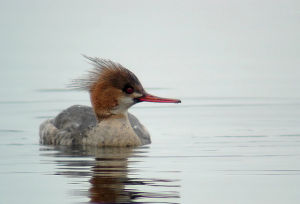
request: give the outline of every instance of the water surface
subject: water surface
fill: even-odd
[[[183,103],[177,105],[155,104],[137,104],[131,111],[147,126],[152,136],[152,145],[135,148],[107,148],[103,149],[75,147],[71,148],[38,145],[38,126],[44,119],[55,116],[58,112],[72,104],[89,104],[86,95],[79,92],[57,91],[45,91],[57,100],[42,99],[29,101],[23,100],[10,101],[1,100],[0,157],[1,203],[19,203],[25,200],[30,203],[95,203],[99,202],[174,203],[298,203],[300,199],[299,189],[300,180],[300,101],[296,98],[210,98],[204,97],[182,98]],[[165,95],[169,89],[156,90],[157,95]],[[33,91],[33,95],[45,94],[42,91]]]

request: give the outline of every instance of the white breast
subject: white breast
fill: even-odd
[[[100,146],[124,146],[122,147],[129,146],[137,146],[142,144],[141,141],[132,128],[132,127],[128,119],[128,115],[127,113],[123,115],[118,115],[102,121],[95,127],[87,133],[87,137],[83,139],[83,144],[89,145]]]

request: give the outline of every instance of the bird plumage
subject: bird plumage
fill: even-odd
[[[92,107],[76,105],[66,109],[59,114],[53,119],[47,120],[40,125],[40,141],[42,144],[61,145],[83,145],[106,146],[137,146],[151,143],[150,135],[144,126],[132,114],[128,113],[128,109],[133,105],[139,102],[145,101],[167,103],[180,103],[180,100],[174,99],[169,99],[153,96],[147,93],[138,79],[133,73],[118,63],[98,58],[93,58],[85,56],[92,64],[93,68],[86,76],[72,81],[70,87],[77,89],[81,89],[89,91]]]

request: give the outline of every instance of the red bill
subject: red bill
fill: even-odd
[[[137,102],[151,102],[166,103],[181,103],[181,100],[177,99],[163,98],[155,96],[149,94],[145,94],[144,96],[137,98],[136,97]]]

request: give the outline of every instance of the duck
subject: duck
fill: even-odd
[[[76,89],[88,91],[90,96],[91,106],[79,105],[74,105],[64,110],[55,117],[45,120],[39,127],[40,144],[49,145],[64,145],[73,146],[78,145],[104,147],[126,147],[146,145],[151,143],[150,134],[143,124],[132,114],[128,112],[129,108],[136,104],[143,102],[172,103],[181,103],[181,100],[168,98],[157,97],[146,92],[141,83],[134,73],[120,64],[109,60],[96,57],[92,57],[84,56],[93,66],[86,76],[73,80],[70,85],[71,89]]]

